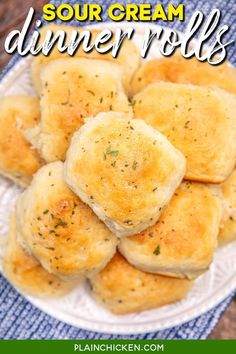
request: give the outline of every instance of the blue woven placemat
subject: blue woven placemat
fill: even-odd
[[[120,335],[101,334],[73,327],[62,322],[58,321],[39,310],[32,305],[14,290],[10,284],[0,275],[0,339],[112,339],[116,338],[147,339],[204,339],[208,337],[218,320],[229,304],[235,294],[232,294],[217,306],[203,315],[182,325],[161,331],[146,334]],[[166,22],[164,25],[183,31],[191,15],[194,11],[199,9],[207,15],[214,8],[219,8],[222,12],[223,22],[229,25],[231,29],[226,38],[234,39],[236,31],[236,0],[210,0],[207,2],[203,0],[197,0],[187,1],[183,0],[180,2],[186,5],[186,21],[183,23],[176,21],[170,23]],[[228,59],[236,66],[236,47],[233,45],[228,48]],[[0,79],[12,68],[19,59],[16,55],[1,73]],[[111,3],[118,3],[115,0],[107,1],[97,0],[96,2],[104,6],[104,20],[108,20],[105,15],[106,9]],[[79,3],[83,5],[84,1],[60,1],[52,0],[51,2],[56,4],[63,3]],[[128,0],[126,1],[120,1],[119,3],[141,3],[136,0]],[[165,0],[157,2],[166,5],[170,2]],[[142,3],[151,3],[156,4],[156,1],[147,1],[143,0]],[[176,5],[181,1],[172,0],[171,3]],[[94,3],[94,1],[86,1],[86,3]]]

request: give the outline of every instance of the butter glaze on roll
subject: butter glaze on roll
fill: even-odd
[[[175,190],[179,185],[185,173],[185,159],[181,153],[173,147],[167,138],[141,120],[131,120],[121,113],[108,112],[99,114],[87,122],[79,131],[74,134],[67,156],[64,171],[65,180],[75,193],[86,203],[90,206],[100,219],[104,221],[114,234],[121,237],[135,234],[154,224],[159,217],[162,209],[170,200]]]
[[[214,66],[209,64],[208,62],[201,62],[194,58],[185,59],[180,55],[173,55],[170,57],[163,57],[144,62],[144,64],[138,69],[136,71],[132,79],[130,91],[132,95],[133,95],[139,92],[148,85],[157,81],[163,81],[184,84],[191,84],[210,87],[216,86],[232,93],[236,95],[236,69],[230,66],[227,62],[223,64]]]
[[[4,274],[11,283],[18,289],[27,294],[39,297],[56,297],[65,295],[81,283],[78,281],[64,281],[52,274],[46,271],[34,257],[22,249],[22,247],[17,243],[16,238],[17,233],[16,224],[15,213],[13,213],[10,223],[10,227],[7,242],[5,253],[3,259],[3,268]]]
[[[136,267],[144,271],[176,277],[194,279],[208,269],[213,259],[213,255],[217,245],[217,239],[221,215],[221,202],[218,196],[218,191],[205,185],[192,182],[184,182],[176,191],[173,197],[156,224],[137,235],[121,239],[119,246],[119,250],[128,261]]]
[[[191,85],[187,85],[163,82],[159,82],[148,86],[134,97],[134,112],[135,118],[140,118],[166,136],[174,146],[182,152],[186,158],[187,162],[187,169],[185,179],[210,183],[221,183],[227,178],[234,168],[236,163],[236,96],[218,88],[209,88]]]
[[[0,99],[0,122],[1,126],[0,135],[0,174],[9,178],[23,187],[26,187],[30,182],[34,173],[40,168],[43,163],[43,161],[37,152],[27,140],[25,136],[27,129],[35,127],[38,123],[40,118],[40,112],[39,101],[35,97],[27,96],[9,96]]]
[[[83,57],[89,59],[96,59],[105,60],[120,64],[123,67],[122,80],[127,93],[129,92],[131,79],[135,71],[139,66],[141,61],[139,51],[135,45],[132,40],[125,39],[122,43],[118,56],[115,58],[112,57],[111,51],[101,54],[94,50],[87,53],[83,51],[82,46],[80,46],[73,57]],[[40,81],[40,74],[45,65],[54,60],[62,58],[72,58],[66,53],[60,53],[55,46],[47,57],[42,54],[37,55],[32,58],[31,70],[31,77],[36,90],[40,95],[41,91],[42,85]],[[52,24],[44,26],[40,31],[41,35],[41,42],[44,38],[48,30],[52,31],[54,33],[62,30],[66,32],[67,36],[67,43],[74,29],[80,33],[86,30],[85,28],[80,28],[76,27],[59,25],[55,24],[51,25]],[[96,30],[90,30],[92,35],[92,39],[91,43],[93,43],[96,38],[102,31]],[[105,46],[109,45],[114,39],[112,39],[105,44]],[[99,48],[101,48],[104,46],[102,43]]]
[[[31,184],[18,199],[16,205],[17,215],[17,240],[22,247],[36,258],[48,272],[50,272],[63,279],[79,279],[90,274],[101,270],[113,256],[116,250],[117,239],[110,231],[97,217],[87,205],[86,205],[68,188],[63,179],[63,163],[59,161],[47,165],[42,168],[35,174]]]
[[[40,152],[46,162],[52,162],[58,160],[64,161],[67,150],[70,144],[71,136],[77,130],[85,123],[88,116],[95,115],[100,112],[113,111],[117,111],[124,112],[132,116],[133,113],[123,88],[122,81],[122,66],[109,61],[80,58],[71,58],[69,59],[59,59],[51,62],[41,71],[41,79],[42,85],[40,105],[41,107],[41,120],[39,125],[34,129],[28,131],[27,136],[29,140]]]
[[[223,211],[220,227],[218,240],[220,245],[223,245],[236,240],[236,170],[234,170],[232,174],[222,183],[221,188],[222,193]]]
[[[121,315],[136,312],[144,311],[160,307],[183,299],[191,288],[193,284],[193,282],[186,279],[180,279],[167,277],[143,272],[130,265],[118,252],[102,271],[90,279],[92,294],[96,300],[113,313]]]

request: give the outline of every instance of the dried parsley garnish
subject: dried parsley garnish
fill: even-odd
[[[154,249],[153,254],[158,255],[160,254],[160,246],[159,245]]]

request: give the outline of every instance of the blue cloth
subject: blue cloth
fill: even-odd
[[[120,335],[101,334],[73,327],[57,320],[49,316],[36,308],[28,302],[12,288],[12,286],[0,275],[0,338],[3,339],[112,339],[116,338],[147,339],[206,339],[229,304],[235,294],[232,294],[217,306],[203,315],[182,325],[161,331],[146,334]],[[197,0],[187,1],[183,0],[180,2],[186,5],[186,21],[183,23],[176,21],[169,23],[164,23],[160,22],[158,24],[168,26],[183,32],[192,13],[196,10],[201,10],[207,15],[214,8],[219,8],[222,12],[223,23],[230,25],[230,31],[225,38],[232,39],[236,32],[236,0],[210,0],[207,2],[203,0]],[[236,66],[236,50],[235,45],[231,45],[228,49],[228,59]],[[0,79],[12,68],[19,59],[19,57],[15,56],[1,74]],[[117,3],[117,0],[106,1],[98,0],[95,2],[104,5],[104,20],[108,20],[105,15],[107,7],[112,3]],[[60,3],[84,3],[84,1],[54,1],[51,2],[58,5]],[[136,0],[132,1],[120,1],[120,3],[140,3]],[[144,0],[141,3],[151,3],[156,4],[157,2]],[[165,5],[169,2],[165,0],[158,2]],[[177,5],[180,1],[173,0],[171,3]],[[96,3],[93,1],[86,1],[86,3]]]

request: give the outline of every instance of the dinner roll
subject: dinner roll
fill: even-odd
[[[35,174],[31,184],[28,188],[19,198],[17,202],[17,239],[21,246],[35,257],[47,271],[56,275],[64,279],[69,279],[81,277],[100,270],[105,266],[115,253],[117,242],[116,238],[109,230],[96,216],[88,206],[82,203],[78,197],[68,188],[63,179],[63,166],[62,162],[56,162],[47,165],[42,168]]]
[[[164,136],[141,120],[130,120],[122,113],[107,112],[99,114],[84,125],[79,131],[74,134],[67,156],[65,167],[65,179],[74,192],[86,203],[90,206],[100,219],[104,221],[114,234],[118,236],[128,236],[140,232],[156,222],[159,217],[161,210],[168,202],[181,181],[185,172],[185,160],[182,154],[172,146]]]
[[[81,58],[73,58],[69,59],[59,59],[48,64],[41,73],[42,87],[41,109],[42,113],[41,121],[38,127],[29,131],[27,136],[36,148],[38,148],[44,158],[48,163],[57,160],[64,160],[67,149],[70,143],[71,135],[84,124],[86,118],[91,115],[95,115],[100,111],[104,112],[109,110],[124,112],[131,115],[132,109],[124,92],[121,80],[121,75],[122,71],[119,65],[103,60],[92,60]]]
[[[90,279],[92,294],[95,298],[100,303],[115,314],[124,314],[143,311],[155,308],[178,301],[185,297],[192,285],[192,281],[185,279],[180,279],[161,276],[140,271],[127,262],[118,252],[104,269],[99,273]]]
[[[236,96],[216,88],[209,88],[191,85],[186,85],[160,82],[151,84],[135,96],[134,101],[134,111],[135,117],[144,119],[146,123],[157,129],[169,139],[175,147],[181,151],[185,156],[187,160],[187,170],[185,178],[191,180],[214,183],[222,183],[232,171],[236,162]]]
[[[223,213],[221,221],[218,240],[220,245],[222,245],[236,240],[236,169],[226,180],[221,186],[222,193],[223,199]]]
[[[66,294],[79,284],[79,282],[71,281],[64,281],[54,275],[47,272],[34,257],[23,250],[16,242],[16,226],[15,213],[11,219],[9,232],[5,254],[3,260],[3,266],[4,274],[11,283],[18,289],[28,294],[41,297],[56,296],[61,296]]]
[[[0,173],[9,178],[23,187],[29,184],[33,174],[38,170],[42,163],[42,161],[37,152],[32,147],[30,143],[26,140],[24,135],[27,128],[32,128],[37,124],[40,117],[39,101],[36,98],[28,96],[8,96],[0,99],[0,123],[1,127],[0,134]]]
[[[189,59],[185,59],[180,55],[172,55],[174,56],[158,58],[145,62],[135,73],[131,82],[131,86],[130,91],[133,95],[140,91],[149,84],[158,81],[165,81],[177,83],[200,85],[201,86],[217,86],[230,92],[236,94],[236,72],[235,68],[230,67],[227,62],[223,64],[215,66],[211,65],[207,62],[201,62],[194,57]]]
[[[140,234],[120,240],[119,250],[128,261],[136,267],[144,271],[182,278],[186,277],[192,279],[196,277],[207,270],[213,259],[213,254],[217,244],[217,238],[221,214],[221,203],[214,190],[205,185],[196,183],[184,182],[176,191],[170,203],[163,212],[157,223]]]
[[[139,66],[141,61],[138,49],[132,41],[126,38],[122,43],[121,47],[118,54],[116,58],[113,58],[111,51],[102,54],[98,53],[95,49],[86,53],[83,49],[81,44],[73,57],[83,57],[93,59],[99,59],[106,60],[118,63],[122,65],[123,69],[122,81],[123,81],[127,93],[130,87],[130,82],[133,75],[135,71]],[[37,92],[40,93],[41,89],[40,72],[44,66],[53,60],[61,58],[70,58],[69,54],[65,53],[60,53],[57,48],[57,45],[55,45],[49,55],[45,57],[42,53],[32,58],[31,73],[33,84]],[[71,37],[72,31],[75,30],[79,33],[86,30],[85,28],[80,28],[69,26],[63,25],[51,24],[44,26],[41,30],[41,43],[45,38],[46,34],[48,30],[52,31],[54,34],[58,31],[65,31],[67,35],[66,40],[67,45]],[[96,38],[102,30],[89,30],[91,33],[91,44],[93,44]],[[106,43],[100,45],[100,49],[101,48],[105,47],[114,42],[114,37]]]

